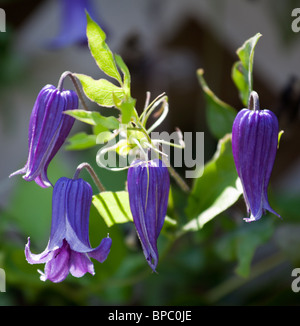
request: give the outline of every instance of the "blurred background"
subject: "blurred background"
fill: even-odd
[[[217,141],[210,133],[206,125],[204,96],[197,79],[196,70],[203,67],[207,83],[219,98],[240,110],[242,105],[231,77],[232,66],[237,59],[236,50],[249,38],[260,32],[262,36],[256,47],[254,59],[254,89],[259,93],[261,108],[271,109],[278,116],[280,128],[284,131],[271,179],[271,205],[284,219],[272,222],[272,231],[265,241],[258,240],[249,275],[245,278],[236,273],[236,253],[242,233],[236,236],[239,224],[234,217],[238,211],[246,212],[242,198],[236,207],[214,219],[198,232],[181,238],[160,261],[158,275],[151,273],[139,248],[132,225],[118,225],[108,229],[114,240],[111,254],[104,264],[95,263],[96,275],[76,279],[70,276],[61,284],[40,281],[37,269],[44,267],[28,265],[24,256],[24,245],[30,235],[33,252],[39,253],[46,247],[49,236],[51,220],[51,189],[41,189],[35,184],[26,182],[19,176],[9,179],[8,174],[24,166],[27,158],[27,138],[29,117],[38,92],[46,84],[57,85],[60,75],[67,70],[88,75],[96,79],[102,75],[90,54],[87,45],[73,34],[71,21],[64,27],[66,19],[61,0],[0,0],[0,7],[6,12],[6,31],[0,33],[0,266],[6,273],[6,292],[0,293],[0,305],[244,305],[299,305],[300,294],[292,291],[292,270],[300,265],[300,111],[300,34],[292,31],[292,11],[300,1],[286,0],[101,0],[90,1],[92,16],[106,32],[108,45],[114,53],[120,54],[128,66],[132,77],[132,95],[137,101],[137,110],[141,113],[148,90],[153,98],[165,91],[169,98],[170,114],[160,129],[173,132],[177,126],[183,132],[203,131],[205,135],[205,160],[209,161],[216,149]],[[112,173],[98,169],[95,160],[97,147],[83,151],[61,150],[50,166],[49,173],[53,182],[63,175],[70,178],[79,164],[84,161],[91,163],[105,186],[111,190],[123,190],[127,173]],[[91,242],[95,246],[108,230],[93,207],[91,213]],[[71,135],[86,129],[86,125],[76,122]],[[267,215],[265,226],[277,217]],[[257,241],[255,225],[250,241]],[[64,87],[73,87],[67,79]],[[83,177],[89,182],[89,175],[83,173]],[[68,1],[74,6],[77,1]],[[93,103],[87,104],[94,109]]]

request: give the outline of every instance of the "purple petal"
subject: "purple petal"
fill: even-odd
[[[52,250],[63,245],[63,240],[65,239],[66,229],[66,200],[68,192],[68,188],[69,180],[68,178],[60,178],[56,183],[53,190],[52,201],[52,219],[50,237],[48,248]]]
[[[92,200],[92,188],[87,182],[82,179],[71,179],[63,177],[56,182],[53,190],[52,209],[52,221],[50,238],[49,243],[49,248],[61,247],[64,238],[68,243],[71,249],[72,250],[81,253],[87,253],[92,257],[102,262],[106,259],[110,249],[111,243],[111,238],[104,238],[97,248],[91,248],[89,238],[89,220],[90,208]]]
[[[90,251],[88,253],[89,256],[95,259],[101,263],[105,261],[110,251],[110,250],[112,243],[112,242],[111,238],[107,237],[103,239],[102,240],[100,244],[97,248],[93,249]]]
[[[93,275],[95,274],[94,270],[94,266],[87,255],[88,254],[83,253],[79,253],[72,250],[71,252],[70,261],[70,273],[75,277],[81,277],[87,272]]]
[[[50,162],[62,145],[67,137],[74,123],[75,119],[62,113],[66,110],[70,110],[78,108],[78,98],[76,93],[72,91],[65,91],[59,92],[53,85],[46,85],[40,92],[37,98],[30,118],[28,135],[29,143],[28,159],[24,167],[10,175],[10,177],[19,174],[26,174],[22,177],[27,181],[35,180],[36,183],[42,187],[48,187],[52,185],[47,176],[47,169]]]
[[[158,257],[157,240],[164,222],[167,209],[169,189],[170,184],[168,170],[162,163],[160,160],[153,160],[149,162],[142,162],[138,165],[135,165],[139,162],[134,162],[128,171],[127,179],[130,205],[131,210],[135,226],[147,261],[150,267],[155,271],[158,261]]]
[[[48,247],[41,253],[39,254],[32,254],[30,248],[30,238],[28,238],[28,241],[25,247],[25,256],[28,263],[33,264],[40,264],[45,263],[53,258],[53,251],[49,250]]]
[[[62,247],[54,251],[53,258],[47,262],[46,262],[44,274],[43,273],[40,279],[44,281],[48,279],[53,282],[56,283],[63,281],[68,275],[69,273],[69,264],[71,251],[69,246],[67,242],[65,240],[64,243]]]
[[[267,190],[275,158],[277,150],[278,134],[278,122],[276,117],[270,110],[253,110],[243,109],[238,113],[233,125],[232,134],[232,148],[235,165],[243,187],[243,192],[245,200],[250,217],[243,220],[249,222],[259,220],[266,209],[278,215],[270,206],[268,202]]]

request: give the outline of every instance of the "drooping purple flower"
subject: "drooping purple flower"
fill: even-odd
[[[254,110],[246,109],[242,109],[237,115],[233,124],[232,133],[232,147],[234,160],[238,174],[243,187],[243,193],[247,208],[250,217],[243,219],[247,222],[256,221],[260,219],[266,210],[280,217],[270,206],[268,199],[268,187],[276,155],[278,143],[278,120],[274,113],[268,110],[259,110],[258,98],[256,92],[252,92],[249,103],[254,103]]]
[[[61,22],[59,34],[47,45],[51,48],[56,49],[61,48],[76,44],[81,45],[87,44],[86,29],[87,25],[86,10],[92,18],[99,23],[98,19],[93,6],[91,0],[59,0],[61,8]]]
[[[63,114],[64,111],[78,109],[78,96],[73,90],[66,90],[60,91],[52,85],[46,85],[40,92],[37,98],[30,118],[28,136],[28,143],[29,149],[27,162],[23,168],[11,174],[10,177],[19,174],[26,174],[22,177],[27,181],[34,181],[43,188],[52,186],[47,176],[47,168],[51,161],[63,144],[69,133],[74,123],[75,119],[69,115]]]
[[[53,190],[52,209],[52,222],[49,242],[45,250],[39,254],[33,254],[30,250],[30,238],[28,238],[28,242],[25,247],[25,254],[27,261],[31,264],[41,264],[45,263],[45,268],[44,273],[40,272],[42,281],[49,280],[56,283],[64,280],[70,272],[74,277],[81,277],[87,272],[94,275],[94,266],[89,257],[93,258],[101,262],[105,261],[110,251],[112,241],[109,237],[103,238],[98,248],[91,248],[89,240],[89,216],[92,197],[92,189],[90,185],[82,179],[70,179],[63,177],[56,182]]]
[[[170,183],[168,170],[161,160],[155,159],[150,161],[135,161],[129,169],[127,179],[127,184],[129,195],[130,206],[136,230],[142,246],[143,252],[148,263],[152,270],[156,271],[159,256],[157,246],[157,240],[163,226],[167,210]]]

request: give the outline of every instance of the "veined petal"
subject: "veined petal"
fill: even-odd
[[[98,247],[87,252],[88,256],[89,256],[95,259],[101,263],[105,261],[110,251],[111,245],[112,245],[112,241],[111,238],[107,237],[103,239]]]
[[[267,190],[277,150],[278,134],[278,122],[276,117],[270,110],[253,110],[243,109],[237,115],[232,127],[232,148],[235,165],[243,187],[243,192],[248,212],[250,213],[250,217],[243,219],[248,222],[259,220],[266,210],[267,210],[279,216],[270,206],[268,202]]]
[[[43,274],[40,279],[44,281],[48,279],[53,282],[56,283],[63,281],[67,276],[69,274],[70,262],[70,257],[71,251],[69,246],[67,242],[65,241],[64,240],[63,247],[59,248],[54,251],[52,259],[47,262],[46,262],[44,274]]]
[[[46,250],[39,255],[35,255],[30,252],[30,243],[29,238],[25,250],[25,254],[29,263],[46,263],[44,273],[41,271],[41,280],[49,280],[53,282],[61,282],[66,278],[69,272],[76,277],[82,277],[87,271],[94,276],[94,267],[89,257],[96,259],[102,263],[107,257],[109,253],[111,245],[111,239],[108,237],[103,239],[97,248],[91,248],[89,240],[89,215],[92,198],[92,189],[90,185],[82,179],[70,179],[63,177],[56,182],[53,190],[52,207],[52,220],[50,238]]]
[[[87,272],[93,275],[95,274],[94,270],[94,266],[87,255],[88,254],[83,253],[79,253],[75,251],[71,250],[70,263],[70,273],[75,277],[81,277]]]
[[[19,174],[26,174],[22,177],[27,181],[34,181],[42,187],[48,187],[52,185],[47,176],[47,169],[50,162],[64,142],[72,127],[75,119],[62,113],[66,110],[78,109],[78,99],[77,94],[73,91],[63,91],[61,92],[52,85],[46,85],[40,92],[37,98],[30,118],[28,136],[28,141],[29,149],[27,162],[23,168],[11,174],[10,177]]]
[[[138,161],[134,162],[128,171],[127,179],[129,196],[130,206],[138,236],[141,242],[144,254],[150,267],[155,271],[158,261],[158,257],[157,240],[164,222],[167,209],[169,189],[170,184],[168,170],[159,159],[146,162],[141,162],[137,165]]]
[[[53,251],[49,250],[48,247],[41,253],[39,254],[35,254],[31,253],[30,246],[30,238],[28,238],[28,241],[25,247],[25,256],[28,263],[33,264],[40,264],[45,263],[53,258]]]
[[[91,248],[89,238],[89,220],[90,208],[92,200],[92,188],[87,182],[82,179],[70,179],[62,176],[56,183],[53,190],[52,217],[52,221],[49,248],[60,247],[64,238],[67,242],[72,250],[81,253],[85,253],[101,262],[105,260],[109,252],[111,244],[111,239],[108,237],[103,239],[99,246],[96,248]]]

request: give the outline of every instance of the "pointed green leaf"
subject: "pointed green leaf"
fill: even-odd
[[[249,39],[237,50],[237,54],[240,60],[233,65],[232,72],[232,78],[238,89],[240,97],[244,106],[247,106],[250,93],[253,89],[253,68],[254,50],[257,43],[259,39],[262,35],[258,32],[256,35]]]
[[[97,144],[96,141],[97,136],[95,135],[89,135],[84,132],[80,132],[69,138],[68,137],[68,142],[69,142],[66,147],[66,150],[81,150],[93,147],[94,146]]]
[[[113,98],[115,105],[115,107],[119,109],[121,112],[121,118],[122,124],[126,124],[129,123],[132,117],[135,106],[136,100],[131,97],[126,97],[122,100],[121,100],[114,94],[113,93]]]
[[[232,125],[234,120],[237,113],[235,109],[218,98],[211,90],[208,86],[203,76],[204,72],[202,68],[197,71],[198,80],[203,90],[205,95],[206,105],[206,118],[208,126],[213,136],[219,139],[225,136],[226,134],[231,133],[232,129]]]
[[[127,66],[121,57],[122,56],[116,55],[115,56],[115,60],[118,66],[121,70],[123,74],[123,85],[125,93],[129,98],[130,96],[130,92],[131,78],[129,70]]]
[[[92,200],[93,204],[96,208],[104,220],[108,227],[109,227],[115,224],[124,223],[128,222],[133,221],[132,215],[130,209],[129,201],[128,192],[124,191],[120,191],[118,192],[102,192],[98,195],[94,195]]]
[[[130,98],[126,101],[123,101],[121,104],[120,108],[121,112],[121,119],[123,124],[126,124],[130,122],[132,115],[134,110],[135,104],[136,101],[132,98]]]
[[[89,76],[82,74],[75,74],[81,83],[84,92],[87,97],[92,101],[97,103],[98,105],[106,107],[114,107],[115,103],[113,97],[114,96],[121,100],[125,97],[123,89],[119,87],[104,79],[95,80]]]
[[[183,231],[197,231],[202,228],[205,224],[221,213],[223,212],[231,206],[238,200],[242,193],[242,186],[240,182],[239,177],[236,181],[235,186],[229,186],[224,189],[212,204],[212,205],[199,214],[196,218],[192,220],[183,227]]]
[[[107,117],[103,116],[98,112],[94,111],[78,110],[68,110],[63,113],[70,115],[78,120],[91,125],[95,126],[99,125],[104,126],[106,130],[113,129],[111,130],[116,129],[119,127],[119,123],[117,119],[115,117],[111,116]]]
[[[187,204],[186,213],[192,220],[183,227],[183,231],[194,231],[198,230],[209,221],[234,204],[238,200],[242,193],[242,188],[240,184],[233,160],[231,144],[231,133],[219,141],[217,150],[213,158],[205,164],[203,174],[200,178],[196,179],[192,188]]]
[[[118,70],[112,53],[105,41],[106,35],[103,30],[99,27],[97,23],[91,19],[91,18],[87,13],[87,34],[88,42],[91,53],[95,60],[99,68],[106,74],[111,77],[116,79],[121,85],[122,81],[120,74]]]
[[[97,135],[96,143],[99,144],[104,144],[108,142],[117,136],[115,133],[108,131],[101,131],[103,132],[99,132],[97,133],[95,132],[93,133]]]
[[[93,196],[92,202],[95,207],[104,220],[109,228],[115,224],[120,224],[128,222],[133,222],[133,218],[131,213],[129,201],[129,195],[127,191],[122,191],[114,192],[106,191]],[[177,225],[177,222],[173,219],[167,216],[165,218],[165,225],[173,227]]]

